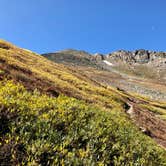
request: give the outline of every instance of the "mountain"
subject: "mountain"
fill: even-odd
[[[129,64],[131,65],[146,64],[153,67],[157,67],[158,70],[165,70],[166,58],[166,53],[164,52],[160,52],[150,51],[142,49],[134,51],[129,51],[121,50],[105,55],[98,53],[94,54],[94,55],[84,51],[69,49],[67,50],[59,51],[59,52],[43,54],[43,56],[60,63],[68,63],[85,66],[90,66],[96,65],[100,62],[104,60],[105,60],[109,61],[115,65],[123,63]]]
[[[150,78],[152,77],[152,78],[160,80],[164,82],[166,81],[166,72],[165,74],[166,68],[166,53],[164,52],[157,52],[145,50],[141,49],[142,50],[137,50],[132,52],[126,51],[121,50],[107,55],[107,60],[117,65],[117,69],[118,67],[124,71],[129,72],[133,72],[133,74],[142,76]],[[128,71],[125,67],[127,66],[132,66],[133,69],[128,69]],[[124,66],[125,63],[125,66],[124,68],[123,65]]]
[[[60,63],[70,67],[74,66],[73,67],[86,75],[87,77],[92,78],[98,82],[113,86],[133,93],[137,93],[151,98],[157,100],[165,101],[166,99],[166,53],[162,52],[157,52],[145,50],[141,49],[142,50],[130,51],[126,51],[122,50],[107,54],[107,55],[100,54],[98,53],[93,55],[84,51],[72,50],[67,50],[61,51],[54,53],[43,54],[43,56],[57,63]]]
[[[163,62],[163,63],[165,62],[166,54],[165,52],[160,52],[150,51],[142,49],[134,51],[133,52],[121,50],[116,52],[111,53],[107,55],[108,57],[106,58],[110,59],[109,58],[116,61],[114,62],[117,62],[117,60],[126,62],[127,63],[135,63],[142,64],[155,62],[160,63],[158,62]]]
[[[60,51],[55,53],[51,53],[43,54],[44,57],[46,57],[51,60],[56,62],[57,63],[62,63],[66,65],[69,64],[74,66],[78,66],[93,67],[100,68],[101,66],[99,65],[101,60],[105,57],[104,56],[97,54],[93,56],[87,52],[83,51],[75,50],[71,49],[67,49],[67,50]]]
[[[81,51],[79,54],[79,60],[85,59],[90,59],[87,65],[87,60],[82,63],[77,64],[77,59],[72,63],[64,60],[57,63],[49,60],[42,55],[37,54],[25,49],[20,48],[0,39],[0,161],[1,165],[148,165],[165,165],[166,161],[166,153],[165,149],[166,145],[166,102],[156,101],[124,90],[117,87],[116,88],[109,85],[104,80],[110,73],[116,80],[117,74],[106,67],[109,67],[107,60],[103,61],[104,56],[97,54],[92,58],[88,53]],[[73,54],[78,52],[74,50],[68,50],[62,52],[65,58],[68,51]],[[95,65],[91,66],[92,61]],[[77,57],[78,55],[73,55],[73,57]]]

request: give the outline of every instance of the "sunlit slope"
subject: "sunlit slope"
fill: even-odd
[[[29,90],[33,90],[37,88],[40,91],[47,94],[50,94],[56,97],[60,94],[64,94],[68,96],[74,97],[78,99],[82,99],[90,103],[95,103],[108,108],[112,109],[125,110],[126,105],[130,98],[134,98],[144,104],[148,105],[153,106],[153,108],[149,107],[147,108],[151,111],[155,113],[154,109],[158,110],[158,107],[160,107],[160,111],[156,111],[160,116],[166,117],[164,111],[166,107],[166,103],[159,103],[155,104],[147,99],[139,98],[135,94],[131,95],[125,93],[99,83],[96,78],[95,82],[90,76],[88,76],[77,68],[71,67],[67,67],[63,65],[55,63],[39,55],[28,50],[18,48],[10,43],[6,42],[7,41],[0,40],[0,76],[3,80],[5,78],[12,79],[16,82],[19,82],[25,86]],[[92,68],[88,68],[91,76],[93,71],[95,76],[99,71],[101,76],[103,72]]]
[[[151,139],[139,131],[130,120],[126,117],[125,113],[117,110],[110,111],[110,109],[106,109],[89,104],[70,97],[60,96],[56,98],[43,95],[37,91],[29,92],[23,88],[20,84],[15,85],[12,81],[0,81],[0,125],[0,163],[3,165],[90,165],[119,165],[137,165],[154,166],[158,165],[163,166],[166,164],[166,151],[157,146],[157,144]]]
[[[86,101],[96,103],[112,108],[116,108],[121,109],[124,104],[123,99],[113,90],[109,88],[101,86],[100,84],[91,80],[85,76],[79,73],[73,69],[69,69],[63,65],[54,63],[41,56],[26,50],[21,49],[11,45],[3,41],[0,42],[4,44],[2,48],[2,44],[0,44],[0,61],[1,77],[7,77],[20,82],[28,89],[32,90],[36,88],[43,92],[50,93],[56,97],[60,92],[69,96],[75,97],[78,99],[82,99]]]
[[[154,138],[156,142],[165,147],[165,122],[157,118],[155,114],[149,113],[152,112],[162,113],[162,118],[164,118],[165,103],[154,102],[136,95],[113,89],[110,87],[104,86],[88,77],[75,68],[66,67],[63,65],[54,63],[37,54],[27,50],[21,49],[11,44],[4,41],[0,41],[0,125],[0,163],[14,165],[22,164],[23,165],[86,165],[165,165],[166,152],[153,141],[150,137]],[[135,113],[136,121],[143,124],[152,135],[147,136],[131,121],[130,116],[126,114],[131,105]]]

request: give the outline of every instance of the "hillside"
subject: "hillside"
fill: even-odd
[[[61,63],[65,65],[76,66],[92,67],[97,68],[101,68],[100,64],[100,60],[102,60],[100,54],[99,56],[97,55],[93,56],[89,53],[84,51],[75,50],[71,49],[69,49],[61,51],[54,53],[41,54],[45,57],[46,57],[51,60],[56,62],[57,63]]]
[[[166,147],[166,103],[154,101],[107,85],[87,75],[87,71],[94,73],[94,76],[100,73],[104,75],[103,70],[89,66],[86,72],[82,72],[84,67],[78,70],[78,67],[56,63],[46,59],[42,56],[27,50],[19,48],[7,42],[1,40],[0,43],[0,127],[0,163],[12,165],[94,165],[166,165],[166,152],[163,147]]]
[[[124,64],[129,67],[129,66],[133,66],[128,70],[128,73],[130,69],[130,74],[140,75],[141,77],[141,73],[142,71],[142,76],[148,77],[152,77],[152,74],[155,74],[155,77],[164,81],[165,81],[166,77],[165,73],[166,67],[166,53],[164,52],[160,52],[150,51],[142,49],[133,51],[129,51],[121,50],[107,54],[108,55],[98,54],[100,53],[93,54],[83,51],[69,49],[67,50],[59,51],[59,52],[43,54],[43,56],[47,57],[47,58],[57,62],[58,63],[73,64],[81,66],[99,67],[99,65],[102,69],[103,65],[102,61],[104,60],[110,62],[110,64],[114,64],[111,66],[120,67],[120,65],[122,70],[127,68],[123,68]],[[151,76],[150,73],[146,73],[146,70],[139,71],[139,67],[137,66],[141,66],[141,67],[152,71],[152,72]]]
[[[141,49],[139,50],[133,51],[133,52],[121,50],[107,55],[107,60],[115,64],[115,68],[127,73],[127,74],[131,74],[137,76],[154,79],[162,82],[165,83],[166,79],[166,73],[165,75],[166,65],[166,53],[164,52],[160,52],[150,51]]]
[[[43,54],[43,56],[57,63],[64,64],[67,66],[73,67],[83,73],[88,77],[92,78],[98,82],[100,82],[103,84],[116,87],[132,93],[135,93],[146,96],[154,100],[166,101],[166,71],[166,53],[162,52],[157,52],[145,50],[127,51],[122,50],[111,53],[104,55],[98,53],[94,55],[83,51],[73,50],[63,50],[65,51],[60,51],[56,53]]]

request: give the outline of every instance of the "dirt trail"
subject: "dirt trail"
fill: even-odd
[[[114,84],[117,89],[118,86],[118,90],[123,91],[121,92],[127,95],[124,95],[129,97],[125,98],[124,97],[124,102],[128,105],[128,109],[127,107],[126,112],[138,128],[140,128],[140,131],[147,135],[156,141],[160,146],[164,147],[164,150],[166,147],[166,121],[163,120],[156,116],[156,114],[152,112],[145,108],[141,107],[142,103],[144,105],[150,105],[152,104],[143,99],[135,97],[131,95],[130,94],[130,90],[127,89],[127,90],[123,88],[125,86],[120,87],[121,83],[119,80],[127,81],[126,80],[123,76],[117,78],[117,75],[110,75],[115,72],[112,72],[111,74],[108,72],[103,72],[103,71],[98,74],[96,74],[88,72],[86,75],[89,79],[94,80],[100,83],[101,83],[101,85],[110,85]],[[145,88],[142,88],[142,90],[145,90]],[[155,92],[158,90],[154,89]]]
[[[147,135],[156,141],[159,145],[165,149],[166,149],[166,123],[165,121],[160,119],[153,113],[148,110],[144,109],[141,109],[138,105],[139,102],[143,102],[141,101],[130,101],[128,102],[127,103],[129,107],[129,108],[126,112],[134,122],[140,129],[143,133]]]

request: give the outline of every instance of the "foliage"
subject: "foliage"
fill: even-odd
[[[142,134],[130,121],[124,113],[117,109],[110,111],[101,107],[99,107],[88,105],[84,102],[73,98],[60,95],[58,98],[49,97],[41,94],[36,90],[31,93],[27,91],[19,84],[15,84],[11,81],[1,81],[0,86],[0,163],[5,165],[7,163],[10,165],[80,165],[123,165],[121,166],[133,165],[142,166],[140,165],[154,166],[159,165],[161,166],[166,164],[166,152],[159,147],[148,137]]]
[[[74,69],[72,69],[60,64],[54,63],[41,56],[27,50],[18,48],[13,46],[12,49],[7,50],[0,47],[0,69],[4,70],[5,74],[12,79],[20,82],[29,89],[32,85],[32,83],[35,88],[35,84],[38,82],[36,88],[45,90],[50,87],[56,91],[58,90],[58,93],[62,93],[75,98],[84,100],[92,103],[96,103],[103,106],[111,108],[123,109],[124,102],[122,98],[112,89],[107,89]]]

